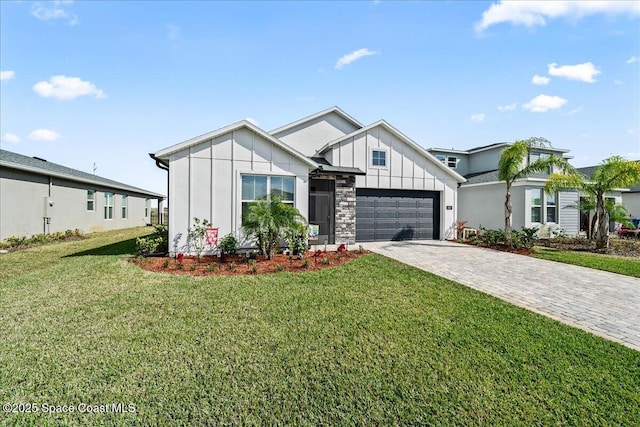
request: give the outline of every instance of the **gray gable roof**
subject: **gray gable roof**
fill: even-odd
[[[84,172],[51,162],[35,157],[31,157],[0,149],[0,166],[9,168],[22,170],[43,175],[59,177],[73,181],[97,185],[114,189],[136,193],[154,198],[164,198],[162,194],[155,193],[119,182]]]

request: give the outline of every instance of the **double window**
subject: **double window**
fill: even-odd
[[[458,158],[454,156],[436,155],[436,159],[444,164],[446,164],[449,168],[456,169],[459,160]]]
[[[105,220],[109,220],[113,219],[113,208],[114,194],[110,192],[105,192],[104,195],[104,218]]]
[[[127,206],[128,196],[124,195],[122,195],[122,202],[121,207],[122,215],[122,219],[126,219],[128,214],[127,210]]]
[[[557,197],[555,193],[545,193],[543,198],[543,188],[532,188],[530,191],[531,213],[530,217],[532,223],[557,223]]]
[[[95,211],[95,190],[87,190],[87,199],[86,201],[87,211]]]
[[[284,203],[294,205],[294,197],[295,177],[255,175],[242,175],[242,219],[248,212],[248,207],[250,203],[260,200],[270,200],[271,196],[276,196]]]

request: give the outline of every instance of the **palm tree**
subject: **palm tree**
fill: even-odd
[[[517,141],[506,148],[502,151],[499,161],[498,170],[498,179],[506,182],[505,209],[505,225],[504,232],[507,243],[511,241],[512,212],[511,195],[511,188],[515,181],[519,180],[536,173],[542,173],[547,171],[554,166],[566,171],[572,170],[572,168],[565,159],[551,154],[547,157],[541,157],[532,162],[528,161],[529,155],[533,147],[550,144],[547,140],[543,138],[536,137],[523,140]]]
[[[304,218],[294,206],[282,202],[279,197],[272,195],[270,200],[260,200],[250,204],[246,215],[243,219],[243,229],[248,236],[253,236],[256,240],[261,253],[268,259],[272,259],[280,240],[286,238],[292,234],[297,233],[306,233],[306,222]]]
[[[597,228],[596,233],[596,248],[602,250],[608,249],[608,222],[606,194],[616,189],[630,187],[640,182],[640,162],[629,161],[620,156],[612,156],[604,161],[598,166],[590,177],[586,177],[576,171],[566,175],[552,174],[545,187],[545,191],[556,191],[562,189],[577,189],[587,196],[595,199],[596,205]]]

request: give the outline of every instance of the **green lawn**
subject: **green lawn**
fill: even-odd
[[[540,247],[535,247],[535,253],[530,256],[538,258],[570,264],[592,268],[640,278],[640,259],[610,255],[557,249]]]
[[[242,277],[194,278],[145,272],[124,260],[133,247],[133,237],[146,231],[139,229],[100,234],[84,241],[55,244],[0,256],[0,402],[58,405],[133,403],[136,413],[0,414],[0,425],[123,425],[288,424],[317,425],[573,425],[577,426],[640,425],[640,352],[577,330],[428,273],[371,253],[345,266],[317,272]]]

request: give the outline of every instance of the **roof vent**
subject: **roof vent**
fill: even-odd
[[[40,161],[47,162],[47,160],[39,157],[33,156],[33,159],[39,160]]]

